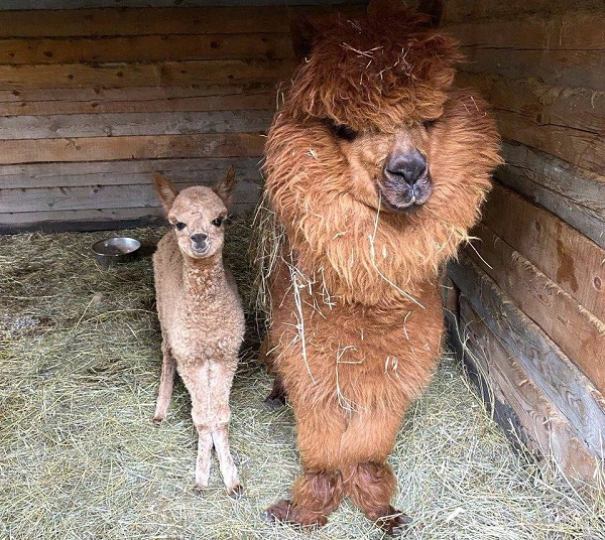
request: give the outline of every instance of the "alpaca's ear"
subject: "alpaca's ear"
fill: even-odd
[[[157,172],[154,176],[154,188],[167,215],[168,214],[177,195],[178,191],[169,179]]]
[[[223,201],[226,207],[229,208],[231,203],[232,199],[233,190],[235,185],[235,170],[232,165],[227,172],[225,178],[222,180],[213,188],[215,192]]]
[[[291,20],[290,25],[293,51],[297,60],[303,60],[309,56],[312,50],[315,38],[319,32],[317,28],[309,18],[304,16]]]

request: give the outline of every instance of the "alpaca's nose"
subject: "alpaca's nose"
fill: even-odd
[[[190,238],[195,245],[201,245],[205,243],[207,239],[207,235],[203,233],[197,233],[192,235],[191,234]]]
[[[388,157],[385,169],[386,174],[393,180],[403,181],[411,186],[426,174],[427,165],[426,158],[417,150],[415,149],[405,153],[393,153]]]

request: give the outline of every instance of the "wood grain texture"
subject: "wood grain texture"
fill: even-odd
[[[474,310],[507,350],[515,356],[545,394],[556,406],[587,443],[588,447],[596,454],[603,456],[602,435],[605,431],[605,398],[585,375],[564,354],[553,341],[548,338],[540,328],[511,301],[484,272],[463,255],[458,262],[449,265],[449,275],[462,292],[470,301]]]
[[[605,324],[579,305],[574,299],[540,271],[525,258],[485,227],[480,224],[472,233],[481,240],[475,243],[475,250],[467,248],[465,252],[481,269],[495,281],[505,294],[509,296],[519,308],[535,322],[584,373],[601,392],[605,393]]]
[[[475,22],[466,22],[455,24],[449,24],[445,28],[462,42],[465,46],[508,49],[569,50],[579,49],[586,50],[603,50],[605,46],[605,13],[590,11],[578,11],[574,9],[550,16],[543,13],[521,18],[516,17],[507,20],[495,19],[484,21],[479,24]]]
[[[584,130],[603,135],[605,131],[605,92],[582,88],[559,87],[543,84],[534,78],[522,79],[512,79],[485,73],[476,74],[459,72],[456,79],[457,85],[476,88],[489,102],[494,109],[517,113],[523,115],[537,125],[554,125]]]
[[[263,153],[264,137],[257,134],[239,133],[233,134],[158,135],[150,136],[101,137],[90,137],[71,139],[21,140],[8,140],[0,141],[0,164],[11,164],[62,161],[96,161],[133,159],[164,158],[259,156]]]
[[[512,191],[496,184],[485,206],[483,221],[491,230],[530,261],[541,271],[568,293],[580,304],[600,320],[605,322],[605,250],[549,212],[532,204]]]
[[[491,386],[495,399],[505,403],[511,407],[523,429],[522,439],[528,442],[530,449],[537,452],[549,460],[554,460],[562,470],[566,476],[580,482],[592,482],[597,468],[597,460],[570,422],[566,419],[533,380],[532,375],[518,359],[515,354],[506,349],[473,310],[468,300],[463,296],[460,303],[461,323],[467,338],[465,351]]]
[[[0,37],[69,37],[74,36],[95,37],[129,35],[178,34],[194,34],[215,33],[220,28],[221,33],[228,34],[252,33],[261,31],[269,33],[289,33],[289,19],[304,14],[322,14],[331,12],[330,6],[320,7],[305,6],[301,7],[280,5],[257,7],[248,6],[226,7],[159,7],[152,9],[140,8],[55,10],[32,12],[25,8],[19,11],[0,11]],[[364,7],[342,6],[337,10],[347,14],[359,13]],[[40,5],[36,0],[28,5]]]
[[[258,158],[246,158],[240,156],[233,158],[214,158],[151,159],[84,162],[60,162],[8,165],[0,167],[0,188],[14,189],[54,187],[103,186],[125,184],[148,184],[154,173],[159,172],[176,181],[189,182],[211,183],[220,178],[232,165],[235,169],[237,179],[244,178],[255,179],[260,186],[261,180]]]
[[[218,59],[265,58],[290,58],[293,56],[290,35],[265,33],[260,28],[256,33],[244,34],[226,34],[220,33],[200,35],[153,35],[93,38],[42,38],[0,39],[0,64],[19,65],[124,62],[155,62]]]
[[[146,208],[159,206],[159,202],[153,189],[151,177],[146,184],[104,185],[77,187],[32,188],[26,189],[4,189],[0,191],[0,213],[6,214],[17,211],[25,213],[32,212],[129,208],[142,207]],[[240,202],[245,201],[252,204],[259,199],[260,187],[254,178],[240,178],[235,188],[234,199]],[[178,189],[200,184],[200,180],[192,181],[182,181],[176,180],[175,184]],[[217,176],[223,177],[225,172],[221,171],[220,175],[207,176],[205,180],[211,180],[210,185],[218,180]]]
[[[0,139],[6,140],[17,139],[37,139],[93,137],[111,136],[188,134],[205,133],[224,133],[266,131],[270,125],[273,115],[271,110],[187,112],[140,113],[33,116],[16,116],[4,118],[0,124]]]
[[[183,86],[202,83],[224,84],[232,82],[277,82],[290,74],[294,64],[289,60],[237,60],[213,60],[174,62],[165,62],[150,64],[137,63],[121,64],[112,63],[95,65],[77,64],[45,65],[0,65],[0,88],[18,90],[38,88],[80,88],[101,86],[105,87],[120,88],[132,86]]]

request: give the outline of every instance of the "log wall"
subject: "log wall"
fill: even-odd
[[[446,3],[445,26],[460,39],[468,59],[457,79],[460,85],[476,88],[491,102],[503,140],[503,153],[507,163],[496,172],[495,186],[485,207],[482,222],[473,233],[478,240],[464,250],[459,262],[451,265],[449,274],[454,286],[450,301],[453,342],[482,381],[490,386],[497,406],[509,413],[500,416],[503,423],[520,427],[517,434],[536,452],[554,458],[569,476],[590,481],[597,462],[603,459],[605,432],[605,118],[605,5],[593,1],[535,0],[500,2],[451,0]]]
[[[96,228],[121,226],[154,218],[160,213],[150,182],[154,171],[163,172],[182,187],[195,183],[213,183],[233,164],[239,180],[235,211],[253,207],[260,191],[259,166],[266,132],[275,109],[277,83],[288,78],[294,65],[290,34],[290,19],[304,13],[330,12],[330,6],[248,6],[209,7],[202,1],[173,2],[169,1],[123,2],[129,8],[115,8],[116,2],[77,0],[3,1],[0,13],[0,231],[32,228]]]

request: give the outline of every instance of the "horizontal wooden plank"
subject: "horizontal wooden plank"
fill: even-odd
[[[282,8],[285,6],[303,6],[346,5],[365,4],[365,0],[315,0],[191,0],[3,0],[1,10],[53,10],[76,9],[105,8],[151,8],[174,7],[189,8],[198,6],[205,7],[219,7],[256,6],[262,7],[273,6]]]
[[[539,327],[504,295],[492,280],[466,257],[462,255],[459,261],[449,264],[449,275],[462,292],[470,301],[474,310],[508,351],[514,351],[515,356],[534,380],[570,423],[581,433],[589,448],[598,455],[603,456],[602,435],[605,431],[605,399],[588,378],[564,354],[544,333]]]
[[[500,182],[553,213],[605,249],[605,177],[572,166],[549,155],[519,144],[503,143],[503,155],[507,163],[496,171],[496,176]]]
[[[283,33],[289,32],[289,19],[304,14],[320,14],[333,11],[331,7],[288,7],[282,5],[259,7],[244,6],[232,7],[214,7],[208,6],[196,8],[183,7],[146,9],[141,8],[59,10],[34,13],[28,10],[16,11],[0,11],[0,37],[34,37],[85,36],[89,37],[131,35],[168,34],[192,34],[215,33],[233,34],[258,32]],[[342,6],[337,10],[348,14],[360,12],[361,8]]]
[[[456,81],[459,86],[469,86],[478,90],[489,102],[493,109],[519,113],[538,125],[556,125],[562,127],[569,127],[605,135],[605,92],[582,88],[570,88],[545,85],[534,79],[508,79],[504,77],[482,73],[474,74],[459,72]]]
[[[532,372],[527,370],[514,354],[505,349],[496,337],[474,312],[467,299],[463,296],[460,303],[461,319],[460,325],[463,329],[465,342],[465,353],[470,359],[492,388],[494,399],[507,404],[514,412],[517,421],[522,427],[521,439],[527,442],[530,449],[542,455],[548,460],[554,460],[568,478],[582,483],[594,481],[597,464],[596,456],[590,451],[575,429],[532,379]]]
[[[540,271],[525,258],[485,227],[480,224],[472,233],[482,241],[475,243],[476,251],[467,247],[465,251],[484,272],[491,277],[522,311],[532,319],[584,373],[601,392],[605,393],[605,322],[599,320],[579,305],[574,299]]]
[[[239,156],[246,157],[261,156],[264,145],[264,137],[258,134],[242,133],[236,134],[157,135],[151,136],[100,137],[70,139],[22,140],[8,140],[0,141],[0,164],[9,164],[66,161],[89,161],[158,158],[201,157],[232,157]]]
[[[496,184],[493,189],[484,208],[483,221],[496,234],[535,265],[540,270],[601,321],[605,321],[605,250],[549,212],[532,204],[519,195],[506,188]]]
[[[71,210],[128,208],[141,207],[149,208],[159,206],[159,201],[153,189],[151,177],[146,184],[133,184],[101,186],[15,189],[0,189],[0,214]],[[238,179],[235,190],[234,199],[241,201],[257,201],[261,189],[255,178],[243,178]],[[204,179],[211,185],[225,175],[224,170],[217,174],[208,174]],[[200,180],[192,181],[175,181],[176,188],[181,189],[193,185],[201,184]]]
[[[499,131],[503,138],[513,141],[516,141],[553,155],[577,166],[601,174],[605,169],[605,139],[601,134],[580,129],[576,129],[550,124],[537,125],[526,117],[513,112],[498,110],[495,113]]]
[[[479,24],[475,22],[468,22],[447,25],[445,28],[466,46],[513,49],[547,49],[551,50],[584,49],[604,50],[605,46],[605,12],[579,11],[574,9],[552,16],[546,16],[542,13],[537,15],[521,18],[517,17],[509,20],[492,20],[484,21]]]
[[[203,182],[212,182],[214,178],[218,178],[232,166],[236,169],[236,178],[254,178],[260,183],[259,158],[243,158],[238,156],[234,158],[149,159],[118,161],[38,163],[0,166],[0,187],[9,189],[53,187],[102,186],[122,184],[148,184],[154,172],[160,172],[176,181]]]
[[[567,87],[582,87],[597,90],[605,90],[605,56],[601,50],[527,50],[472,47],[462,47],[468,61],[461,66],[463,71],[474,73],[491,73],[514,79],[534,77],[549,85]]]
[[[260,27],[256,33],[242,34],[168,35],[152,35],[96,38],[42,38],[0,39],[0,64],[57,64],[123,62],[163,62],[167,61],[235,59],[248,58],[291,58],[293,54],[290,35],[265,33]]]
[[[594,10],[598,13],[602,8],[602,0],[574,0],[572,11],[569,0],[509,0],[505,2],[498,0],[483,0],[479,2],[470,2],[466,0],[449,0],[445,3],[445,21],[466,21],[470,19],[496,18],[506,18],[514,20],[518,20],[521,15],[532,14],[539,14],[543,16],[547,14],[562,14],[579,10]]]
[[[573,166],[566,162],[555,158],[550,155],[522,145],[505,142],[503,146],[503,152],[507,165],[512,168],[523,170],[525,175],[529,178],[593,211],[605,218],[605,176]]]
[[[190,84],[182,86],[175,85],[165,86],[145,86],[121,88],[111,88],[100,85],[91,87],[77,88],[66,88],[59,85],[55,87],[46,89],[29,88],[19,90],[13,89],[9,90],[0,88],[0,103],[47,102],[55,101],[100,102],[123,101],[145,101],[182,98],[214,96],[243,95],[270,93],[274,87],[272,83],[262,82],[240,82],[216,83],[200,81],[199,83]]]
[[[209,61],[167,62],[151,64],[106,64],[92,65],[76,64],[16,66],[0,65],[0,87],[6,89],[53,88],[61,87],[76,88],[100,86],[118,88],[133,86],[166,86],[173,85],[180,86],[208,82],[225,84],[231,82],[275,82],[286,77],[292,72],[293,64],[291,60],[225,60]]]
[[[159,135],[229,132],[254,132],[268,129],[274,113],[269,110],[223,111],[201,112],[105,114],[34,116],[17,116],[4,118],[0,124],[0,139],[40,139],[69,137],[73,138],[102,136]]]

